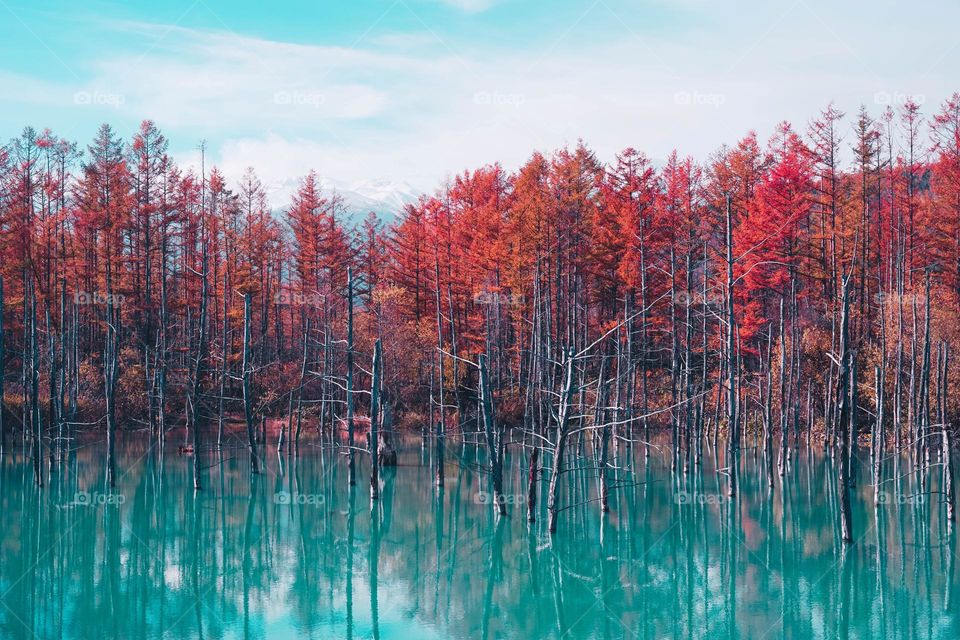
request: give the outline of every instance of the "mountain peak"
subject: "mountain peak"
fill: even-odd
[[[335,193],[342,201],[347,220],[353,224],[359,224],[371,210],[386,224],[391,223],[401,212],[406,204],[416,202],[421,192],[409,183],[384,179],[369,179],[349,183],[326,176],[318,176],[317,181],[323,193],[329,196]],[[300,184],[300,179],[286,179],[268,186],[268,197],[272,207],[276,210],[287,209]]]

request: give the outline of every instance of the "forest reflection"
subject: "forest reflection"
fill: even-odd
[[[490,499],[482,446],[449,441],[444,490],[432,483],[431,446],[411,439],[400,447],[399,466],[382,469],[380,501],[371,501],[364,483],[349,488],[343,456],[321,448],[305,447],[298,457],[264,456],[268,472],[252,478],[243,448],[203,455],[204,491],[192,491],[192,459],[172,451],[161,457],[150,449],[151,439],[126,436],[119,448],[117,489],[106,492],[101,441],[80,445],[40,489],[33,483],[31,463],[20,452],[8,453],[0,467],[0,638],[165,638],[565,638],[955,638],[960,636],[956,600],[957,537],[946,527],[935,481],[925,499],[915,493],[908,460],[892,461],[881,502],[876,506],[867,463],[856,465],[860,475],[852,499],[856,544],[843,546],[838,539],[834,460],[817,450],[795,452],[783,482],[769,490],[764,462],[754,449],[744,449],[739,460],[740,494],[732,503],[725,493],[725,451],[704,450],[704,464],[687,474],[672,472],[669,450],[622,452],[607,516],[597,508],[594,471],[565,473],[563,526],[552,538],[546,531],[546,508],[534,524],[528,523],[522,498],[526,487],[524,460],[507,461],[508,517],[497,517]],[[368,478],[367,458],[358,461],[358,477]],[[588,448],[573,453],[588,460],[594,454]]]

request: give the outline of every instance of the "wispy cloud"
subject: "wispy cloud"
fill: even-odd
[[[136,28],[163,36],[150,50],[138,56],[119,55],[94,61],[91,84],[125,96],[128,108],[146,114],[169,126],[202,128],[214,131],[303,126],[315,131],[342,120],[362,120],[382,116],[404,83],[451,71],[452,64],[443,60],[410,58],[396,54],[353,48],[293,44],[224,33],[138,24]]]
[[[271,183],[314,169],[348,182],[373,177],[407,181],[429,190],[450,173],[496,160],[513,169],[535,149],[548,151],[583,138],[606,160],[628,145],[659,159],[675,148],[703,159],[721,144],[733,142],[753,127],[763,136],[785,118],[802,130],[808,119],[832,99],[848,112],[878,96],[920,94],[931,104],[955,88],[948,43],[892,51],[878,38],[850,27],[856,16],[833,16],[829,31],[823,26],[819,6],[784,7],[751,13],[741,24],[715,8],[705,7],[699,21],[666,32],[632,19],[615,0],[603,0],[576,12],[575,22],[540,43],[464,42],[436,24],[413,20],[406,31],[394,24],[369,33],[354,44],[296,43],[217,30],[143,22],[108,25],[129,39],[71,62],[82,77],[53,81],[0,70],[0,83],[7,107],[0,107],[4,119],[31,123],[37,106],[62,119],[114,122],[126,134],[144,117],[158,121],[183,159],[191,160],[198,140],[209,139],[211,157],[231,176],[252,165]],[[478,11],[490,3],[482,0],[444,0]],[[687,7],[698,0],[661,0]],[[426,6],[405,0],[415,12]],[[38,124],[58,128],[56,119]],[[810,33],[819,34],[812,47]]]

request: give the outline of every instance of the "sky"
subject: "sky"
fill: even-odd
[[[863,104],[876,113],[913,95],[928,114],[960,86],[960,41],[956,35],[960,4],[954,1],[784,0],[780,2],[692,0],[289,0],[270,3],[245,0],[159,0],[143,2],[0,0],[0,141],[16,136],[28,124],[88,145],[100,123],[108,122],[128,140],[142,119],[153,119],[167,136],[175,159],[190,166],[198,161],[200,141],[206,141],[207,159],[235,179],[250,165],[269,184],[279,184],[312,170],[344,185],[370,180],[406,183],[430,192],[453,174],[496,161],[514,170],[535,150],[548,152],[583,139],[606,162],[625,147],[637,148],[659,162],[674,149],[701,159],[753,129],[764,139],[782,119],[801,129],[831,101],[850,115]]]

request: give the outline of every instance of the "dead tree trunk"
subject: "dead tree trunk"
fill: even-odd
[[[111,282],[108,276],[107,283],[106,310],[107,325],[104,352],[104,388],[106,408],[107,434],[107,483],[110,488],[115,487],[115,442],[116,422],[115,395],[117,378],[119,341],[119,313],[115,313]]]
[[[876,505],[881,503],[881,493],[880,488],[882,481],[882,461],[885,454],[885,440],[884,425],[885,413],[884,409],[885,397],[885,380],[884,369],[880,366],[875,366],[875,375],[876,417],[873,438],[873,469],[874,501]]]
[[[530,345],[528,397],[528,405],[531,451],[528,462],[527,485],[527,523],[535,523],[538,492],[538,485],[540,474],[541,436],[546,431],[548,419],[544,412],[542,392],[545,386],[544,358],[542,357],[549,330],[549,321],[546,320],[547,312],[540,312],[543,299],[540,272],[540,263],[538,259],[536,275],[534,282],[534,301],[532,307],[532,318],[533,324],[530,336]]]
[[[66,380],[67,356],[67,336],[66,311],[67,307],[66,296],[66,280],[61,278],[60,313],[59,342],[59,366],[57,372],[56,386],[57,426],[57,457],[58,463],[62,463],[65,444],[65,406],[64,401]],[[2,319],[0,319],[0,379],[2,376]],[[2,284],[0,284],[0,316],[2,316]],[[0,389],[0,413],[2,413],[2,389]],[[2,432],[2,417],[0,417],[0,432]]]
[[[161,294],[160,307],[160,328],[157,370],[156,374],[158,395],[157,400],[158,405],[157,426],[157,442],[161,453],[166,431],[167,377],[167,363],[169,347],[169,325],[167,280],[166,276],[167,266],[167,242],[165,236],[162,244],[160,281]]]
[[[310,320],[308,317],[305,322],[303,345],[303,350],[300,375],[298,384],[296,418],[296,427],[294,439],[294,449],[297,454],[299,453],[299,446],[302,428],[303,406],[303,393],[307,368],[309,348],[309,340],[311,325]],[[289,442],[288,444],[288,455],[289,453]]]
[[[502,490],[502,466],[500,434],[495,425],[495,412],[485,354],[478,355],[480,401],[490,464],[491,474],[494,492],[493,496],[498,515],[506,515],[506,505]]]
[[[454,384],[454,395],[459,427],[462,429],[464,413],[460,387],[460,381],[459,360],[455,356],[452,363],[452,372]],[[454,356],[458,355],[456,320],[456,315],[454,309],[453,297],[451,284],[448,281],[447,288],[447,297],[450,316],[450,338],[451,340],[450,351]]]
[[[379,496],[379,426],[378,422],[380,417],[380,392],[382,369],[382,346],[380,338],[375,342],[372,366],[370,420],[370,433],[369,442],[371,469],[370,484],[371,500],[377,500]]]
[[[348,484],[353,487],[356,483],[354,452],[354,396],[353,391],[354,363],[353,319],[353,275],[352,268],[348,266],[347,299],[348,314],[347,319],[347,366],[346,391],[347,399],[348,477]]]
[[[204,246],[202,260],[200,312],[197,353],[192,374],[192,382],[188,408],[189,412],[189,424],[193,439],[194,473],[194,491],[202,489],[200,479],[201,465],[200,461],[201,435],[201,421],[199,408],[203,377],[205,372],[208,344],[207,330],[208,282],[208,256],[206,246]]]
[[[848,544],[853,542],[851,509],[850,500],[849,467],[850,397],[848,385],[851,383],[850,368],[852,357],[849,344],[849,275],[843,281],[842,292],[837,392],[837,404],[835,432],[840,437],[839,452],[839,476],[837,484],[838,498],[841,520],[841,535],[843,542]]]
[[[30,287],[30,417],[32,440],[31,448],[35,479],[38,486],[43,486],[43,479],[41,459],[41,426],[39,400],[39,347],[37,334],[36,299],[35,285],[31,282]],[[110,413],[113,409],[112,398],[108,403],[108,483],[111,488],[115,485],[114,476],[114,442],[115,420],[111,419]]]
[[[435,263],[436,284],[435,297],[436,305],[438,374],[439,378],[437,383],[438,389],[439,411],[439,419],[436,425],[436,459],[435,480],[436,486],[442,488],[444,484],[444,440],[446,431],[444,387],[445,382],[444,369],[443,338],[443,328],[440,289],[440,282],[439,261]]]
[[[850,364],[850,383],[849,387],[850,399],[849,416],[850,414],[850,436],[848,457],[849,461],[849,480],[851,488],[856,487],[858,462],[859,408],[858,372],[856,359],[852,356]]]
[[[218,412],[218,425],[217,444],[218,448],[222,449],[225,417],[225,400],[227,379],[229,374],[229,306],[228,283],[227,270],[225,270],[223,281],[223,299],[221,337],[221,367],[219,385]]]
[[[697,440],[695,461],[698,466],[701,464],[703,443],[706,420],[706,402],[709,359],[708,330],[708,318],[710,314],[708,310],[708,283],[710,276],[710,270],[709,259],[706,240],[704,241],[703,252],[702,309],[702,324],[701,347],[702,354],[700,394],[698,403]]]
[[[252,394],[251,381],[252,370],[251,353],[251,294],[247,291],[244,295],[244,325],[242,367],[242,386],[244,411],[251,467],[251,473],[259,474],[259,463],[256,448],[253,418]]]
[[[609,385],[605,379],[606,375],[605,366],[606,359],[602,358],[598,380],[597,401],[597,409],[595,413],[595,427],[599,422],[600,430],[600,447],[598,467],[599,493],[601,513],[609,513],[609,478],[607,470],[609,457],[609,444],[611,432],[608,407],[609,395]]]
[[[945,497],[948,526],[951,530],[955,521],[955,499],[954,476],[952,457],[952,436],[950,430],[947,407],[949,360],[949,344],[944,341],[942,349],[942,372],[940,376],[941,396],[940,416],[942,440],[941,445],[941,457],[943,461],[943,485]]]
[[[48,444],[47,454],[49,469],[52,471],[56,456],[57,446],[58,441],[54,429],[60,422],[56,392],[56,384],[58,364],[58,347],[56,337],[51,320],[50,303],[47,301],[45,312],[45,327],[47,335],[48,373],[48,419],[49,423],[47,440]]]
[[[932,443],[930,439],[931,434],[930,409],[931,327],[930,271],[927,269],[925,276],[925,301],[924,338],[920,376],[919,382],[916,415],[918,436],[918,463],[923,463],[920,471],[921,487],[925,487],[930,468]]]
[[[551,477],[549,485],[548,508],[548,529],[551,534],[556,532],[557,526],[559,483],[559,477],[563,472],[563,464],[569,431],[569,426],[574,388],[573,382],[574,360],[574,353],[572,348],[567,350],[564,366],[565,370],[557,430],[557,441],[554,448]]]
[[[781,295],[780,302],[780,313],[779,338],[780,356],[779,379],[780,417],[780,445],[778,471],[781,478],[785,476],[787,457],[787,411],[786,376],[786,351],[784,305],[784,299]]]
[[[2,458],[5,448],[6,429],[4,419],[4,382],[5,364],[4,333],[3,314],[4,306],[3,279],[0,275],[0,458]]]
[[[727,339],[728,401],[728,438],[729,478],[728,495],[734,498],[737,494],[737,459],[739,452],[739,435],[737,410],[738,396],[736,384],[737,378],[736,334],[733,265],[733,242],[731,200],[729,194],[726,194],[726,251],[727,273]]]
[[[764,452],[764,466],[766,470],[768,488],[774,488],[774,479],[772,415],[772,322],[768,326],[768,336],[766,354],[765,386],[763,404]]]

